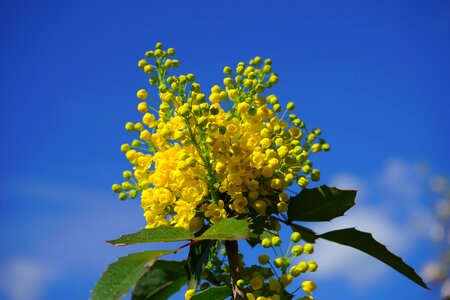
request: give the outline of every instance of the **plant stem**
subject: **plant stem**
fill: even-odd
[[[237,286],[237,282],[240,278],[239,256],[238,253],[238,242],[234,240],[230,241],[225,241],[225,246],[228,258],[229,265],[231,277],[232,292],[234,300],[245,300],[246,297],[243,291]]]

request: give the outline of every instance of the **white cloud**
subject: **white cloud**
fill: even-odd
[[[12,258],[4,262],[0,270],[0,289],[4,290],[11,300],[33,300],[42,299],[46,285],[56,274],[56,270],[44,262],[25,258]]]

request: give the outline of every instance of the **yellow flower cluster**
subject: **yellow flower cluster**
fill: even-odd
[[[314,168],[310,158],[312,153],[329,150],[329,146],[321,137],[320,129],[308,131],[303,121],[290,112],[296,108],[293,102],[288,103],[284,112],[276,96],[272,94],[265,96],[265,91],[278,82],[278,76],[272,72],[272,60],[256,57],[247,64],[240,62],[234,71],[229,67],[224,68],[225,77],[222,86],[214,85],[208,94],[203,93],[193,74],[174,76],[167,76],[168,69],[179,66],[179,61],[171,58],[176,52],[171,48],[164,50],[159,42],[155,49],[145,54],[152,62],[142,59],[137,65],[150,76],[149,83],[157,88],[158,100],[152,99],[146,89],[137,91],[137,98],[141,101],[136,109],[143,114],[141,122],[134,123],[128,122],[125,127],[129,131],[139,132],[139,140],[121,146],[133,168],[133,176],[128,178],[127,189],[123,189],[123,185],[114,185],[113,190],[119,193],[119,199],[125,199],[140,190],[143,210],[149,228],[165,225],[179,226],[194,231],[201,229],[204,221],[214,223],[224,218],[238,215],[242,217],[286,212],[289,199],[285,189],[295,183],[304,188],[312,181],[320,180],[320,171]]]

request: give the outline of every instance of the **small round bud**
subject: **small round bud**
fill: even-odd
[[[263,68],[263,72],[266,73],[270,73],[272,71],[272,67],[269,65],[265,65]]]
[[[146,65],[144,68],[144,72],[148,74],[154,73],[153,72],[153,67],[150,65]]]
[[[232,73],[232,71],[231,67],[227,66],[225,66],[223,70],[223,73],[226,75],[228,75]]]
[[[141,89],[137,91],[136,95],[138,99],[142,100],[146,100],[148,96],[148,92],[144,89]]]
[[[301,234],[298,232],[293,232],[291,235],[291,241],[295,243],[299,242],[301,239]]]
[[[269,256],[265,254],[261,254],[260,256],[259,254],[258,260],[261,265],[266,265],[269,261],[270,260]]]
[[[161,42],[157,42],[155,46],[156,49],[158,49],[162,50],[163,48],[163,46]]]
[[[304,174],[309,174],[311,171],[311,167],[308,165],[304,165],[301,169]]]
[[[273,237],[272,237],[271,241],[272,245],[276,246],[280,246],[281,244],[281,240],[279,236],[275,236]]]
[[[317,270],[318,266],[316,262],[312,260],[307,263],[308,265],[308,270],[311,272],[315,272]]]
[[[175,54],[175,49],[173,48],[168,48],[167,50],[167,54],[170,56],[174,56]]]
[[[265,88],[262,84],[258,84],[255,88],[255,91],[259,94],[263,93],[265,89]]]
[[[119,200],[123,200],[122,201],[127,199],[127,194],[125,193],[120,193],[118,196]]]
[[[158,88],[161,93],[165,93],[168,89],[168,87],[164,84],[160,84]]]
[[[123,190],[122,189],[121,185],[117,184],[113,184],[112,187],[112,191],[115,193],[119,193]]]
[[[131,146],[135,148],[139,148],[141,146],[141,142],[138,140],[133,140]]]
[[[138,131],[139,132],[143,130],[144,128],[142,123],[138,122],[139,123],[135,123],[134,126],[134,130]]]
[[[154,52],[155,57],[156,57],[160,58],[163,54],[163,51],[160,49],[156,49]]]
[[[280,112],[282,108],[281,105],[277,103],[277,105],[276,103],[273,107],[273,110],[276,112]]]
[[[125,125],[125,129],[129,132],[131,132],[135,129],[135,125],[131,122],[127,122]]]
[[[145,102],[141,102],[139,103],[137,108],[139,112],[144,113],[146,113],[148,111],[149,107],[149,105]]]
[[[278,268],[282,268],[284,265],[284,259],[282,257],[278,257],[274,259],[274,265]]]
[[[129,144],[125,143],[126,144],[122,144],[120,148],[121,152],[125,153],[129,151],[131,148]]]
[[[302,273],[300,269],[296,266],[293,266],[290,270],[289,274],[293,276],[293,277],[297,277]]]
[[[293,278],[294,277],[290,274],[282,274],[281,278],[280,279],[280,283],[285,286],[288,286],[291,282],[292,284]]]
[[[148,66],[148,62],[144,59],[142,59],[138,61],[138,67],[140,68],[144,68],[147,64]]]
[[[263,284],[263,280],[258,276],[257,277],[253,277],[250,282],[250,285],[253,290],[258,290],[262,288],[264,283]]]
[[[283,213],[288,211],[288,205],[284,202],[281,202],[277,203],[277,209],[279,213]]]
[[[320,170],[318,169],[313,169],[311,175],[312,182],[313,181],[319,181],[320,179]]]
[[[289,102],[286,107],[287,110],[290,111],[294,110],[295,108],[295,103],[293,102]]]
[[[132,178],[132,172],[130,171],[124,171],[122,175],[123,175],[123,178],[128,179]]]
[[[154,51],[147,51],[145,54],[146,57],[150,58],[154,57]]]
[[[137,197],[138,191],[136,190],[131,190],[129,193],[130,198],[133,199]]]
[[[171,68],[173,65],[172,60],[168,59],[164,62],[164,67],[167,68]]]
[[[271,247],[271,240],[268,238],[264,238],[261,243],[264,248],[268,248]]]
[[[190,73],[186,75],[186,77],[189,82],[193,82],[195,79],[195,78],[194,74]]]
[[[303,248],[303,252],[307,254],[312,254],[314,252],[314,248],[313,245],[308,243],[309,244],[305,244]]]
[[[314,153],[319,152],[321,149],[321,145],[317,143],[313,144],[311,147],[311,151]]]
[[[295,245],[292,249],[291,251],[292,255],[297,256],[301,255],[303,252],[303,247],[300,245]]]
[[[297,181],[298,185],[303,188],[306,188],[308,186],[309,182],[307,178],[303,176],[300,176]]]
[[[321,150],[325,151],[329,151],[330,149],[330,145],[326,143],[321,145]]]
[[[307,294],[312,294],[312,293],[317,287],[317,286],[313,281],[309,280],[305,281],[301,284],[303,291]]]

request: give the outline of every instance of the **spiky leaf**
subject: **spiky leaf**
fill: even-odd
[[[304,189],[297,195],[290,199],[287,213],[289,221],[308,221],[312,222],[323,221],[329,221],[337,217],[343,216],[345,212],[355,204],[356,191],[352,190],[340,190],[334,187],[330,187],[323,185],[319,187],[311,189]]]
[[[91,300],[119,299],[124,295],[135,285],[137,281],[160,256],[174,252],[171,250],[156,250],[152,251],[149,251],[138,253],[128,255],[118,259],[119,260],[109,265],[106,271],[105,271],[93,290]]]
[[[346,228],[322,234],[318,237],[357,249],[383,262],[408,278],[419,285],[427,289],[429,289],[420,276],[408,265],[399,257],[390,252],[386,247],[374,239],[370,233],[359,231],[354,228]]]

